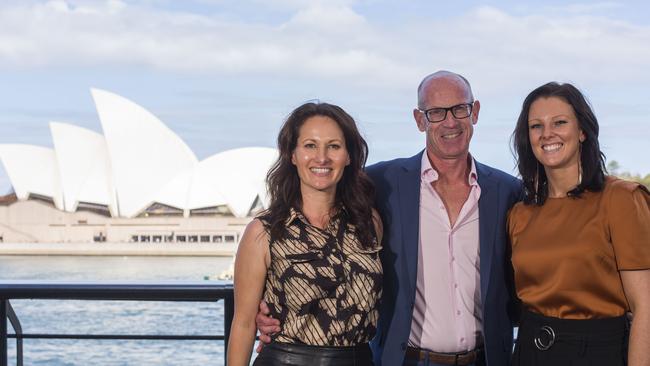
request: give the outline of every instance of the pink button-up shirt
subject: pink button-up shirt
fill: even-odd
[[[437,352],[462,352],[474,349],[482,340],[482,307],[480,294],[479,259],[479,214],[478,203],[480,195],[475,163],[471,158],[471,168],[468,180],[471,189],[468,197],[462,208],[454,226],[452,227],[443,201],[432,185],[438,178],[438,173],[433,169],[425,151],[422,158],[420,203],[419,214],[419,237],[417,286],[409,341],[409,345]]]

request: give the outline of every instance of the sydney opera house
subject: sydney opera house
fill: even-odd
[[[251,147],[224,151],[200,161],[186,144],[154,115],[131,101],[110,92],[93,89],[92,93],[104,135],[71,124],[50,122],[53,148],[18,144],[0,144],[0,157],[13,187],[13,193],[0,198],[0,239],[5,242],[105,242],[236,243],[250,217],[264,207],[267,201],[265,175],[277,156],[277,151],[271,148]]]

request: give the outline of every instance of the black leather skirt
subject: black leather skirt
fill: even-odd
[[[254,366],[359,366],[373,366],[371,349],[367,343],[351,347],[336,347],[314,346],[273,342],[264,347],[253,363]]]

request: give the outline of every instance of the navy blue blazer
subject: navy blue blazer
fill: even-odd
[[[419,224],[420,179],[422,152],[412,157],[377,163],[366,168],[377,189],[377,208],[383,220],[384,227],[383,249],[381,253],[384,273],[383,290],[377,334],[371,343],[376,366],[387,366],[402,365],[409,337],[416,290]],[[481,298],[483,306],[483,325],[486,359],[489,366],[509,365],[512,346],[514,317],[516,316],[513,283],[506,224],[508,210],[520,199],[522,187],[519,180],[501,171],[476,162],[478,181],[481,191],[479,202],[480,279]]]

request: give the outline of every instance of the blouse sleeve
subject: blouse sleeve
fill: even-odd
[[[518,243],[518,238],[520,234],[523,229],[527,224],[530,218],[531,214],[530,208],[520,201],[513,206],[508,213],[507,220],[507,234],[508,234],[511,247],[514,248]]]
[[[620,180],[612,183],[609,210],[610,235],[616,258],[617,265],[619,270],[635,270],[650,269],[650,193],[644,186],[634,183]]]

